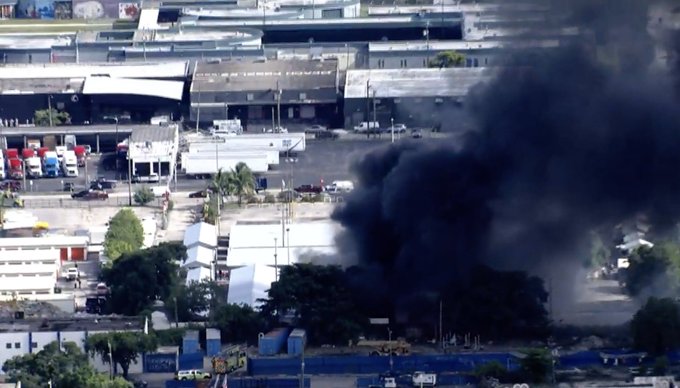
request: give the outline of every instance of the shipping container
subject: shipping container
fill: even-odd
[[[204,363],[204,356],[202,352],[198,352],[194,353],[184,353],[178,356],[178,370],[203,369]]]
[[[258,344],[258,350],[260,355],[273,355],[278,354],[281,350],[286,341],[288,336],[289,330],[288,328],[277,328],[266,334],[260,334]]]
[[[287,347],[288,354],[297,356],[302,354],[304,349],[306,345],[306,334],[305,330],[298,329],[293,330],[288,338]]]
[[[200,348],[199,341],[199,332],[195,330],[189,330],[184,333],[183,339],[182,354],[190,354],[199,352]]]

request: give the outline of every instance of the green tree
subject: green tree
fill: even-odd
[[[624,271],[625,287],[629,294],[634,296],[661,295],[668,295],[676,292],[680,285],[680,248],[677,244],[670,242],[663,242],[651,247],[641,247],[634,251],[629,257],[630,266]]]
[[[123,377],[127,377],[130,364],[136,362],[140,353],[154,351],[157,347],[157,343],[156,339],[153,335],[133,332],[110,332],[108,333],[100,333],[89,336],[86,341],[86,349],[92,355],[99,355],[105,363],[110,363],[112,359],[114,366],[114,373],[117,373],[117,365],[121,366]]]
[[[111,260],[117,260],[122,254],[136,251],[142,247],[144,238],[144,234],[142,225],[139,219],[131,209],[121,209],[115,216],[111,218],[107,232],[105,236],[104,247],[106,256]]]
[[[154,200],[154,194],[152,190],[148,187],[144,186],[135,191],[134,198],[135,203],[136,203],[143,206],[150,202]]]
[[[50,126],[50,109],[45,109],[43,110],[36,110],[34,113],[34,122],[36,126]],[[70,117],[69,112],[59,111],[53,108],[51,110],[52,120],[52,124],[55,125],[70,124]]]
[[[520,360],[520,370],[523,378],[528,382],[540,384],[546,382],[549,373],[552,367],[552,360],[547,350],[539,349],[532,349],[525,351],[523,356]]]
[[[217,197],[213,196],[208,200],[203,203],[202,212],[202,221],[214,225],[216,225],[218,214],[217,201]]]
[[[680,344],[680,309],[677,303],[671,298],[664,298],[660,299],[652,297],[647,300],[643,307],[637,312],[631,322],[631,329],[634,345],[637,349],[645,351],[653,355],[660,356],[670,350],[677,349]]]
[[[356,339],[362,328],[367,323],[367,319],[358,314],[352,295],[347,285],[348,281],[344,271],[339,266],[322,266],[310,264],[296,264],[282,268],[278,282],[273,283],[268,293],[268,297],[261,309],[264,316],[269,318],[272,324],[276,324],[280,312],[294,312],[294,325],[306,329],[311,342],[319,344],[346,344],[349,340]]]
[[[594,232],[591,235],[591,246],[590,263],[588,263],[588,267],[595,268],[600,268],[607,264],[610,260],[611,256],[611,252],[604,243],[601,237],[598,233]]]
[[[178,318],[181,321],[191,321],[201,317],[201,313],[209,311],[213,311],[217,307],[226,303],[226,288],[213,281],[202,281],[200,282],[192,282],[188,285],[178,283],[169,297],[165,301],[166,311],[172,315],[174,315],[176,299]]]
[[[109,285],[111,291],[109,306],[112,312],[127,315],[136,315],[148,308],[157,300],[166,300],[177,283],[177,261],[183,261],[186,257],[186,248],[180,243],[162,243],[157,246],[123,255],[108,268],[104,268],[101,275],[102,279]]]
[[[442,51],[437,54],[429,63],[429,67],[449,68],[450,67],[458,67],[462,66],[465,62],[465,56],[455,51]]]
[[[21,356],[17,356],[5,362],[2,369],[7,374],[9,382],[16,382],[21,381],[23,388],[41,388],[47,386],[50,380],[53,388],[69,388],[73,387],[94,388],[114,388],[133,387],[129,382],[119,378],[111,380],[106,374],[98,373],[89,365],[87,355],[80,350],[74,342],[67,342],[62,344],[62,349],[58,348],[60,344],[56,341],[46,345],[40,352]]]
[[[218,194],[223,197],[231,194],[234,190],[233,184],[230,172],[226,172],[221,169],[219,169],[213,178],[209,186],[210,191]]]
[[[239,162],[230,173],[228,178],[233,195],[234,193],[238,198],[238,203],[241,207],[243,197],[245,196],[254,194],[255,190],[255,179],[251,169],[243,162]]]
[[[228,338],[230,342],[237,343],[248,343],[252,344],[256,342],[258,334],[265,330],[265,323],[262,317],[251,307],[247,305],[223,304],[210,311],[210,324],[214,327],[219,328],[221,332],[222,338]]]

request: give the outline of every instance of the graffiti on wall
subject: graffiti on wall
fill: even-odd
[[[127,19],[133,19],[137,17],[139,13],[139,3],[127,1],[111,0],[73,0],[73,18],[84,19],[103,19],[101,18],[114,19],[120,18]]]
[[[42,19],[54,19],[55,4],[54,0],[20,0],[17,5],[17,17],[21,18]]]
[[[72,19],[72,6],[70,1],[67,2],[63,1],[58,1],[54,3],[54,19]]]

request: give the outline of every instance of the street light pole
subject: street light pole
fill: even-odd
[[[290,265],[290,228],[286,228],[287,246],[287,264]]]
[[[274,245],[275,251],[274,255],[275,267],[275,281],[278,281],[278,269],[277,250],[277,239],[275,236],[274,240],[275,246]]]
[[[115,119],[116,127],[116,147],[118,146],[119,138],[119,119],[117,115],[114,119]]]
[[[394,118],[392,118],[390,119],[391,123],[391,141],[393,144],[395,139],[394,136]]]
[[[129,149],[128,151],[128,156],[127,154],[128,164],[128,186],[129,202],[129,206],[132,206],[132,201],[131,186],[132,166],[132,161],[129,155]]]
[[[392,332],[390,328],[388,326],[388,332],[389,352],[389,357],[390,372],[394,371],[393,370],[393,357],[392,352],[393,354],[392,341]]]

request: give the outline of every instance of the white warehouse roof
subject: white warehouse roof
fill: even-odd
[[[9,65],[0,67],[0,79],[49,78],[83,78],[95,75],[106,76],[114,78],[152,78],[156,79],[167,78],[185,78],[188,72],[188,62],[167,62],[165,63],[148,63],[132,64],[128,63],[124,65],[114,64],[42,64],[28,65],[24,64],[15,66]]]
[[[340,225],[334,222],[325,220],[316,222],[299,222],[287,224],[284,229],[288,227],[289,233],[282,230],[281,222],[259,222],[237,223],[231,228],[229,252],[227,258],[227,265],[231,267],[247,266],[256,264],[275,265],[274,255],[276,252],[278,265],[285,265],[300,262],[303,256],[312,256],[316,254],[327,255],[332,255],[336,253],[335,238],[337,234],[341,229]]]
[[[209,268],[201,267],[190,269],[187,273],[186,283],[187,287],[191,282],[200,282],[204,280],[211,280],[211,271]]]
[[[0,250],[5,249],[21,249],[28,250],[37,248],[41,249],[53,247],[84,247],[88,245],[89,237],[85,236],[69,236],[49,235],[51,236],[39,237],[29,237],[7,238],[0,238]]]
[[[481,82],[490,78],[489,70],[485,68],[462,68],[394,69],[347,70],[345,89],[345,99],[354,99],[358,98],[365,99],[367,95],[367,84],[370,88],[370,96],[375,91],[375,98],[422,97],[465,97],[471,88]]]
[[[215,249],[199,245],[194,245],[187,250],[187,258],[182,267],[190,268],[205,267],[210,268],[215,256]]]
[[[137,95],[164,98],[180,101],[182,99],[184,83],[180,81],[152,80],[143,79],[100,77],[89,77],[85,79],[83,90],[83,94],[88,95],[108,94],[131,95]]]
[[[275,268],[263,265],[252,265],[240,268],[231,271],[228,292],[227,302],[231,304],[244,304],[255,308],[259,307],[258,299],[264,299],[268,297],[267,291],[276,278]]]
[[[217,232],[215,226],[204,222],[200,222],[190,226],[186,229],[183,243],[188,248],[194,245],[199,244],[209,247],[217,247]]]

